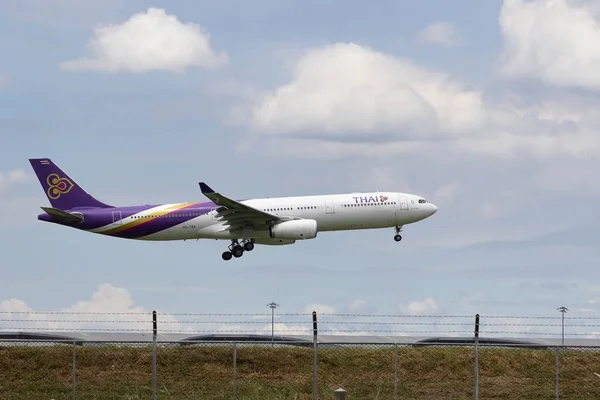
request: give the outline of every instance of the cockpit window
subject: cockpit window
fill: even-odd
[[[420,199],[419,198],[418,203],[426,203],[428,202],[424,199]]]

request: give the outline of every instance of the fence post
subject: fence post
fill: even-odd
[[[394,400],[398,399],[397,387],[398,379],[398,346],[396,342],[394,345]]]
[[[348,400],[347,390],[346,392],[346,390],[342,388],[338,388],[335,392],[335,400]]]
[[[474,375],[475,382],[474,393],[475,400],[478,400],[478,350],[479,328],[479,321],[480,317],[479,314],[476,314],[475,325],[474,346],[475,346]]]
[[[76,400],[76,343],[74,340],[73,344],[72,359],[72,400]]]
[[[317,314],[314,310],[312,314],[313,326],[313,400],[317,400],[317,343]]]
[[[157,348],[156,344],[157,336],[157,315],[156,311],[153,311],[153,331],[152,354],[152,400],[156,400],[157,396],[156,388],[157,372]]]
[[[236,377],[237,372],[236,368],[237,360],[237,343],[234,342],[233,345],[233,396],[234,400],[238,399],[237,398],[237,375]]]
[[[557,345],[556,350],[556,368],[555,387],[555,396],[557,400],[559,399],[559,348]]]

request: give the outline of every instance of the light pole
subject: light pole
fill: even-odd
[[[272,302],[268,304],[266,305],[271,308],[272,312],[272,345],[274,346],[274,309],[280,305],[274,302]]]
[[[568,310],[568,308],[564,306],[562,306],[556,309],[562,313],[562,344],[564,347],[564,318],[565,314]]]

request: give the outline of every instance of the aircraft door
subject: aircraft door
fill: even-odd
[[[112,214],[113,221],[113,225],[121,225],[122,223],[122,215],[121,211],[113,211]]]
[[[325,200],[326,214],[332,214],[335,212],[334,208],[334,204],[332,200],[328,199]]]
[[[400,210],[408,210],[408,204],[407,200],[405,196],[398,196],[400,206]]]

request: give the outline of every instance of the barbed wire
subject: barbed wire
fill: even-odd
[[[75,319],[62,320],[58,319],[0,319],[0,324],[6,322],[41,323],[78,323],[82,324],[87,323],[130,324],[138,324],[151,322],[151,320],[89,320],[83,319],[79,320]],[[472,322],[466,323],[451,323],[429,322],[401,322],[379,321],[337,321],[319,321],[320,324],[353,325],[403,325],[426,326],[458,326],[473,325]],[[225,321],[219,320],[215,321],[205,320],[166,320],[164,321],[158,321],[162,324],[264,324],[262,325],[271,323],[267,321],[251,321],[243,320]],[[537,324],[479,323],[480,328],[488,326],[537,327],[561,327],[561,324]],[[568,324],[567,327],[600,327],[600,324]],[[278,321],[277,324],[296,324],[300,321]],[[307,325],[313,322],[305,322]]]
[[[321,333],[327,332],[341,334],[359,334],[381,333],[390,334],[394,333],[407,334],[434,334],[439,336],[449,334],[473,334],[473,330],[446,330],[434,332],[427,330],[369,330],[371,331],[355,330],[321,329]],[[191,335],[196,334],[215,334],[224,333],[249,334],[249,333],[266,335],[272,333],[264,330],[226,329],[208,330],[189,330],[163,329],[158,332],[165,333],[175,333]],[[152,333],[151,329],[140,329],[126,328],[122,329],[112,328],[91,328],[83,330],[79,329],[53,328],[27,328],[36,331],[63,332],[127,332]],[[480,335],[485,334],[508,335],[526,335],[549,336],[555,336],[560,337],[562,333],[540,332],[519,332],[498,330],[496,331],[480,331]],[[303,331],[296,329],[279,329],[274,333],[294,333],[297,335],[307,335],[311,333],[311,330],[307,329]],[[568,336],[578,336],[596,337],[600,336],[600,332],[596,333],[572,333]],[[14,327],[0,328],[0,332],[7,330],[14,331],[19,329]]]
[[[148,315],[152,316],[153,312],[152,311],[146,312],[90,312],[68,311],[0,311],[0,314],[26,314],[73,315]],[[157,315],[180,316],[258,316],[271,317],[272,313],[179,313],[157,312]],[[275,316],[312,316],[312,313],[276,313]]]
[[[48,315],[54,314],[89,315],[148,315],[152,316],[152,312],[82,312],[60,311],[0,311],[0,314],[50,314]]]
[[[157,312],[157,331],[161,333],[181,333],[185,334],[206,333],[251,333],[262,334],[295,332],[302,335],[312,333],[312,313],[169,313]],[[409,315],[387,314],[335,313],[317,313],[318,333],[357,334],[423,334],[432,335],[463,334],[474,335],[475,323],[475,315]],[[92,332],[153,332],[153,312],[95,312],[73,311],[0,311],[0,331],[42,331],[55,332],[59,331]],[[592,331],[600,327],[600,323],[595,323],[600,317],[578,316],[565,317],[562,322],[562,316],[519,316],[479,315],[479,335],[509,335],[515,337],[524,335],[551,336],[562,336],[561,326],[566,329],[564,337],[575,337],[579,336],[596,337],[600,334]],[[262,326],[261,330],[254,330],[250,327]],[[268,331],[266,325],[272,325]]]
[[[415,315],[393,314],[369,314],[347,313],[317,313],[319,317],[355,317],[378,318],[406,318],[423,319],[427,318],[448,319],[464,318],[473,319],[476,315]],[[77,311],[0,311],[0,315],[21,314],[52,315],[141,315],[152,316],[153,311],[143,312],[91,312]],[[272,313],[183,313],[157,312],[157,316],[196,316],[200,317],[223,316],[240,316],[263,317],[272,317]],[[521,316],[499,315],[490,315],[480,314],[480,318],[499,319],[546,319],[559,320],[563,318],[562,316]],[[311,317],[313,313],[275,313],[274,317],[289,316],[298,316]],[[564,316],[564,320],[575,319],[595,319],[600,320],[600,316],[596,317],[590,316]]]

